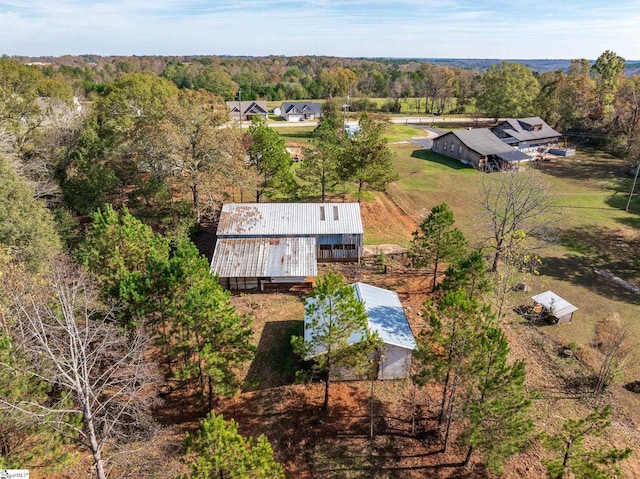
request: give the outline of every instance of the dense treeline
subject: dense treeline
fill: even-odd
[[[475,113],[498,117],[539,115],[559,130],[594,131],[610,142],[614,153],[628,154],[635,148],[629,134],[637,125],[637,62],[627,62],[611,51],[606,51],[596,60],[577,59],[568,61],[520,62],[445,60],[360,59],[314,56],[285,57],[281,56],[257,57],[202,56],[166,57],[103,57],[91,55],[33,59],[44,77],[65,82],[76,96],[87,98],[104,95],[112,84],[128,74],[143,73],[167,79],[180,89],[205,90],[227,100],[241,98],[247,100],[256,99],[276,101],[306,99],[322,99],[350,96],[350,108],[360,111],[380,111],[403,113],[400,99],[416,99],[414,111],[422,113]],[[370,98],[388,98],[385,103],[373,102]]]

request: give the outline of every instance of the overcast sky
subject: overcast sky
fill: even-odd
[[[576,58],[596,59],[607,48],[628,60],[640,60],[640,0],[509,0],[398,0],[392,1],[370,0],[53,0],[0,0],[0,54],[34,56],[75,54],[124,55],[287,55],[324,55],[350,57],[495,58],[509,59]]]

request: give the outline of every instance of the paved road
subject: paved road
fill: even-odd
[[[419,126],[421,125],[428,126],[432,125],[435,123],[455,123],[459,122],[470,123],[474,122],[485,123],[493,121],[491,118],[478,118],[466,117],[426,116],[417,117],[413,116],[396,116],[390,118],[390,122],[396,124],[407,124]],[[315,126],[318,122],[314,120],[310,121],[285,122],[281,121],[268,123],[269,126],[274,128],[283,127],[302,127]],[[247,128],[251,122],[245,121],[247,122],[243,122],[243,127]]]

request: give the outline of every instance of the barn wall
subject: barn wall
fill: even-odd
[[[453,134],[448,134],[434,141],[434,145],[431,151],[444,155],[448,157],[453,158],[477,168],[478,166],[481,155],[470,149],[458,138]]]

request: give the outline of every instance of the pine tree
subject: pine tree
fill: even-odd
[[[523,361],[517,361],[510,365],[506,363],[509,350],[507,338],[500,328],[491,324],[482,324],[478,332],[478,343],[472,359],[474,380],[467,396],[464,412],[469,422],[461,438],[462,442],[469,446],[465,462],[467,465],[474,451],[481,452],[489,469],[500,474],[505,459],[525,448],[530,440],[533,423],[526,415],[531,405],[531,397],[524,391],[525,366]]]
[[[486,273],[486,262],[480,250],[471,253],[467,256],[462,258],[454,264],[450,265],[447,269],[444,280],[436,288],[441,294],[458,289],[465,291],[469,298],[477,298],[490,290],[491,285]]]
[[[250,164],[254,166],[258,176],[258,183],[256,193],[256,202],[260,202],[266,193],[279,192],[287,195],[292,193],[295,187],[295,182],[291,170],[292,160],[285,147],[284,140],[278,133],[267,125],[265,121],[257,116],[253,116],[252,121],[245,139],[248,145],[247,150]]]
[[[468,298],[464,291],[449,291],[436,303],[429,300],[425,305],[425,312],[429,321],[429,328],[425,329],[418,339],[418,348],[415,355],[421,368],[414,377],[414,381],[421,386],[427,383],[441,383],[443,388],[438,421],[445,452],[449,444],[451,426],[461,405],[460,396],[473,380],[475,372],[472,360],[476,352],[480,338],[478,332],[484,323],[490,322],[493,318],[488,308],[480,305],[476,300]]]
[[[211,478],[230,479],[242,479],[246,478],[259,479],[284,479],[285,475],[282,467],[275,460],[271,446],[264,435],[259,436],[257,440],[241,436],[238,432],[238,427],[235,421],[226,422],[222,416],[211,413],[202,421],[200,429],[193,435],[186,433],[185,444],[187,451],[187,456],[183,460],[191,470],[190,474],[181,476],[185,479],[207,479]]]
[[[369,343],[375,349],[375,342],[370,343],[369,338],[367,314],[363,304],[356,298],[354,289],[351,285],[345,284],[342,276],[331,272],[319,278],[308,299],[305,308],[305,330],[305,337],[293,337],[292,343],[296,352],[304,358],[311,358],[315,359],[314,370],[324,376],[325,388],[323,411],[329,411],[329,400],[330,380],[332,375],[340,376],[342,370],[349,368],[357,368],[364,361],[371,361],[365,352]],[[349,344],[349,339],[360,335],[359,340]]]
[[[213,405],[213,399],[216,394],[229,394],[237,391],[238,383],[235,368],[253,357],[255,348],[251,343],[250,317],[238,314],[229,301],[230,293],[222,289],[216,277],[210,274],[207,259],[201,255],[191,241],[185,238],[177,244],[175,252],[169,262],[166,274],[164,312],[171,320],[170,329],[171,353],[175,355],[178,377],[197,381],[203,396],[207,397],[209,410]]]
[[[586,417],[577,420],[569,419],[562,426],[562,431],[552,435],[544,433],[542,437],[545,447],[561,455],[552,461],[543,461],[550,479],[562,479],[566,477],[572,477],[576,479],[606,479],[620,472],[617,463],[631,456],[632,449],[628,448],[623,449],[602,447],[596,450],[588,449],[584,443],[586,437],[598,437],[610,424],[611,406],[607,405],[601,409],[597,409]]]
[[[367,186],[373,189],[383,191],[389,183],[394,181],[399,177],[393,166],[394,153],[387,147],[387,141],[383,136],[384,124],[374,120],[365,113],[360,118],[360,131],[346,140],[339,162],[337,171],[342,180],[355,182],[358,187],[358,201],[362,199],[363,189]]]
[[[454,221],[453,213],[445,202],[432,208],[430,215],[421,222],[419,231],[414,231],[410,253],[411,263],[414,268],[418,268],[433,265],[433,291],[436,287],[437,271],[441,261],[455,261],[462,257],[465,253],[467,241],[461,231],[453,227]]]

